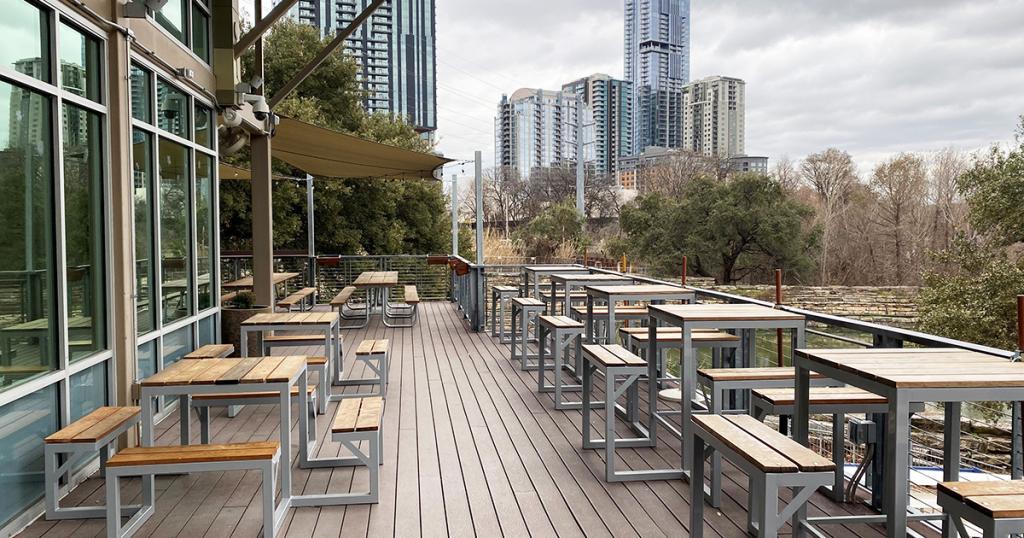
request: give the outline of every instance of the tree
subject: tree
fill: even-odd
[[[966,223],[966,208],[962,197],[957,189],[957,183],[967,169],[967,162],[962,153],[954,148],[947,148],[934,155],[929,178],[929,200],[932,206],[932,248],[937,251],[949,248],[954,235],[964,230]]]
[[[922,252],[920,246],[924,230],[922,219],[923,205],[927,189],[927,174],[924,159],[911,154],[903,153],[876,166],[870,183],[878,198],[878,210],[876,214],[881,233],[891,248],[891,264],[895,272],[895,284],[902,285],[907,283],[907,268]]]
[[[317,251],[339,254],[366,253],[375,254],[447,252],[451,240],[446,199],[438,182],[386,179],[342,179],[317,177],[315,181],[314,199]],[[362,107],[364,95],[357,77],[357,65],[351,57],[339,52],[332,55],[274,109],[277,113],[386,144],[418,151],[430,151],[432,145],[403,120],[386,114],[367,114]],[[265,41],[264,89],[271,97],[328,43],[314,27],[286,20],[275,24]],[[274,213],[275,247],[280,248],[301,248],[305,246],[305,186],[300,182],[277,181],[274,187]],[[221,182],[222,242],[226,248],[248,249],[251,236],[249,182]],[[305,178],[305,172],[275,161],[274,173],[287,177]],[[249,79],[253,75],[254,58],[251,49],[242,58],[244,78]],[[244,152],[238,159],[247,163]]]
[[[997,146],[993,146],[988,153],[977,160],[972,168],[961,176],[958,182],[959,191],[965,198],[970,208],[970,223],[981,233],[985,234],[988,238],[1001,244],[1006,245],[1024,241],[1024,214],[1021,210],[1021,206],[1024,201],[1024,116],[1022,116],[1017,138],[1018,147],[1009,151],[1004,151]]]
[[[568,250],[574,256],[584,238],[583,229],[584,220],[577,210],[573,200],[567,199],[561,202],[548,206],[518,232],[518,237],[525,245],[530,255],[545,258],[551,258],[557,253]]]
[[[787,156],[783,156],[774,163],[772,170],[771,177],[778,182],[780,186],[784,191],[791,192],[795,192],[799,186],[800,180],[800,173],[798,168],[798,164],[793,161]]]
[[[819,268],[820,274],[820,284],[827,285],[830,278],[830,255],[835,246],[835,239],[837,224],[846,208],[850,191],[857,178],[856,168],[850,155],[846,152],[834,148],[830,148],[822,152],[808,156],[801,165],[801,176],[817,193],[820,206],[818,213],[818,219],[822,230]]]
[[[816,245],[815,233],[806,231],[805,225],[812,215],[812,209],[797,202],[785,193],[778,183],[767,177],[754,174],[740,174],[723,181],[706,178],[694,179],[676,199],[659,193],[643,195],[623,209],[621,226],[634,248],[634,256],[649,264],[660,274],[675,274],[681,255],[687,255],[694,272],[699,275],[714,276],[722,283],[732,283],[752,277],[768,276],[774,268],[785,268],[788,274],[797,278],[810,268],[809,254]]]

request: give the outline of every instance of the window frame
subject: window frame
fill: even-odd
[[[212,65],[213,44],[212,27],[212,14],[211,7],[202,0],[181,0],[185,4],[183,22],[183,32],[184,40],[180,39],[157,21],[155,11],[147,10],[146,19],[159,31],[172,41],[181,45],[191,56],[207,65]],[[194,7],[200,9],[206,16],[206,25],[207,45],[209,58],[203,58],[194,52],[194,37],[192,32],[193,12]]]

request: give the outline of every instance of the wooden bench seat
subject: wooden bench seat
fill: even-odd
[[[765,367],[761,368],[711,368],[697,369],[698,378],[702,378],[712,381],[780,381],[795,380],[795,369],[791,367]],[[812,372],[810,378],[823,378],[820,374]]]
[[[366,339],[361,341],[356,350],[356,355],[367,355],[384,353],[388,352],[389,340],[385,339]]]
[[[404,288],[404,298],[403,302],[407,304],[414,305],[419,303],[420,299],[418,295],[418,291],[416,286],[412,285],[405,285]]]
[[[539,322],[549,327],[562,329],[569,328],[582,328],[585,326],[582,322],[567,316],[539,316]]]
[[[348,303],[357,290],[354,286],[346,286],[329,302],[332,307],[339,307]]]
[[[220,358],[224,358],[229,356],[235,352],[235,348],[233,344],[208,344],[202,346],[195,350],[185,355],[183,359],[199,359]]]
[[[647,362],[638,356],[630,352],[620,345],[616,344],[586,344],[582,346],[584,358],[604,368],[625,366],[629,367],[634,366],[646,366]]]
[[[740,342],[740,337],[723,331],[711,330],[693,330],[691,334],[691,341],[695,344],[710,342]],[[656,335],[657,343],[682,343],[682,332],[680,328],[674,327],[658,327]],[[649,343],[649,329],[645,327],[623,327],[619,329],[620,335],[639,343]]]
[[[311,287],[305,287],[295,292],[280,300],[276,303],[277,307],[291,310],[294,306],[299,306],[301,310],[306,299],[310,299],[310,307],[313,307],[313,297],[317,291],[317,288]]]
[[[512,299],[513,305],[522,308],[537,307],[544,308],[546,303],[538,299],[530,297],[516,297]]]
[[[280,462],[280,445],[276,442],[243,442],[241,443],[190,445],[154,446],[125,448],[107,461],[106,488],[107,537],[114,538],[131,536],[155,513],[155,495],[152,485],[154,476],[210,471],[259,471],[262,478],[263,538],[273,538],[286,512],[275,505],[275,468]],[[142,475],[143,479],[142,506],[126,522],[122,523],[120,478]]]
[[[90,458],[99,455],[101,471],[106,468],[114,448],[120,436],[139,423],[141,416],[141,407],[100,407],[44,439],[44,469],[46,518],[50,520],[105,517],[107,508],[100,506],[73,507],[63,508],[59,506],[60,480]],[[25,428],[29,425],[19,425],[17,420],[12,426]]]
[[[493,293],[506,293],[504,294],[513,293],[519,293],[519,287],[511,285],[496,285],[491,288]]]
[[[295,334],[287,333],[285,334],[264,335],[263,338],[264,343],[279,344],[291,343],[298,344],[305,344],[312,345],[323,344],[325,340],[323,334]]]
[[[886,398],[856,387],[811,387],[809,393],[809,402],[811,406],[837,405],[846,404],[852,405],[861,404],[869,404],[884,405],[888,403]],[[774,389],[754,389],[753,394],[757,397],[775,406],[795,406],[795,389],[789,388],[776,388]]]
[[[190,399],[194,402],[202,402],[226,400],[241,399],[272,399],[280,397],[280,393],[272,391],[267,391],[263,392],[250,392],[228,393],[202,394],[193,395]],[[307,395],[311,396],[315,394],[318,388],[316,384],[309,384],[307,387]],[[290,392],[292,397],[296,397],[300,394],[298,387],[292,386]]]
[[[563,405],[570,402],[563,402],[562,394],[565,389],[578,389],[580,385],[571,385],[563,381],[562,371],[567,365],[568,352],[571,347],[578,352],[586,324],[567,316],[547,315],[540,315],[538,319],[538,338],[537,391],[542,393],[547,392],[555,392],[555,409],[567,408]],[[547,376],[549,371],[553,371],[554,379],[553,385],[547,385]],[[579,367],[579,355],[577,355],[576,364],[571,369],[574,373]],[[546,361],[550,357],[553,361],[553,370],[548,367]],[[549,339],[551,344],[548,349]]]
[[[380,426],[384,403],[382,398],[377,396],[351,398],[343,399],[339,405],[331,427],[332,433],[347,433],[373,431],[377,431]]]
[[[729,460],[748,475],[748,531],[762,537],[775,537],[785,522],[780,515],[792,512],[794,526],[798,525],[797,519],[804,516],[805,504],[818,488],[827,485],[836,469],[834,463],[747,415],[692,415],[693,431],[693,454],[691,485],[691,537],[702,538],[704,523],[703,511],[705,498],[704,471],[706,454],[705,446]],[[779,489],[792,488],[792,496],[786,508],[780,511]]]
[[[623,319],[628,317],[643,318],[647,316],[647,306],[617,306],[615,309],[615,314],[618,319]],[[592,308],[594,317],[600,316],[607,317],[609,310],[607,306],[596,306]],[[586,317],[588,309],[584,306],[574,306],[571,310],[574,315],[578,316],[582,319]]]
[[[570,291],[570,299],[586,299],[588,295],[585,291]],[[541,291],[539,295],[542,299],[549,300],[553,297],[549,289],[548,291]],[[555,299],[560,299],[564,298],[564,291],[556,291],[554,295]]]
[[[388,339],[364,339],[358,345],[355,352],[355,359],[363,363],[374,373],[376,377],[369,377],[361,379],[346,379],[341,382],[347,385],[376,385],[378,389],[374,392],[355,394],[345,394],[343,398],[352,398],[376,396],[385,397],[388,383],[388,372],[390,355]]]
[[[1024,480],[993,480],[970,482],[942,482],[937,485],[937,502],[944,512],[950,516],[959,531],[960,536],[969,536],[964,524],[965,520],[980,528],[986,537],[990,536],[1004,538],[1024,531]]]

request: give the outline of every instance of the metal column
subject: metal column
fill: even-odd
[[[475,200],[476,222],[476,263],[480,265],[484,264],[484,222],[483,199],[482,162],[482,156],[481,151],[475,151]]]

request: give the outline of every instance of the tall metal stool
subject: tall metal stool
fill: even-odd
[[[555,409],[569,409],[562,405],[562,391],[567,390],[581,390],[582,386],[578,384],[570,385],[563,381],[562,371],[566,364],[567,353],[572,345],[577,358],[581,356],[581,345],[585,324],[565,316],[543,316],[538,317],[538,392],[555,392]],[[552,385],[546,384],[546,360],[548,355],[546,346],[549,335],[552,343],[552,351],[554,380]],[[578,365],[570,368],[575,375],[578,371]],[[580,408],[581,402],[576,402],[576,409]]]
[[[519,290],[518,286],[499,285],[491,287],[491,336],[495,336],[499,337],[499,343],[504,344],[511,342],[511,335],[506,335],[505,316],[507,306],[511,299],[519,296]],[[512,309],[508,307],[509,312]]]
[[[538,299],[522,297],[516,297],[511,300],[512,308],[511,320],[512,324],[512,331],[510,347],[511,352],[510,361],[520,360],[520,369],[526,371],[537,369],[537,365],[528,363],[530,359],[536,359],[538,355],[529,353],[527,344],[531,341],[529,328],[532,320],[542,315],[546,305]],[[517,342],[521,344],[517,352]],[[534,322],[535,330],[535,337],[537,324]]]

